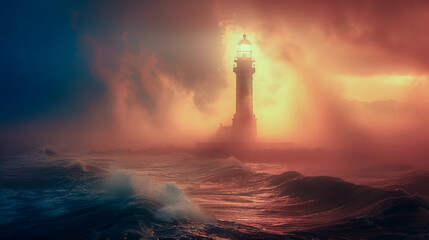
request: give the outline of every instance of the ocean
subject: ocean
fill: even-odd
[[[174,153],[153,155],[114,153],[68,153],[46,148],[32,153],[0,157],[0,239],[429,239],[429,170],[421,167],[386,165],[360,170],[361,174],[351,174],[323,169],[308,172],[302,167],[285,163],[247,162],[231,157],[207,158],[186,153]]]

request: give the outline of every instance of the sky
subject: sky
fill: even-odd
[[[425,1],[342,1],[338,0],[320,1],[195,1],[162,1],[13,1],[0,3],[0,22],[2,29],[0,66],[0,153],[18,152],[48,145],[72,149],[94,150],[124,148],[136,149],[167,144],[186,146],[208,139],[215,133],[220,123],[229,125],[235,110],[235,76],[232,69],[237,44],[245,30],[249,40],[253,43],[256,71],[254,75],[254,110],[257,120],[259,137],[265,141],[291,142],[301,147],[315,148],[352,149],[391,157],[422,159],[429,156],[429,82],[429,3]]]

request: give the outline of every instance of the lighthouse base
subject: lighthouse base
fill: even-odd
[[[257,134],[256,119],[254,114],[247,116],[242,116],[235,114],[235,115],[232,121],[232,126],[226,126],[220,125],[218,132],[216,136],[216,142],[251,143],[256,142],[257,138]]]

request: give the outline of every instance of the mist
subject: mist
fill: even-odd
[[[47,145],[77,150],[136,149],[169,145],[192,147],[198,142],[205,141],[215,134],[220,123],[229,124],[235,110],[235,79],[232,69],[235,48],[245,28],[248,36],[254,44],[256,65],[254,106],[258,124],[258,136],[266,141],[289,142],[300,148],[345,149],[364,153],[376,160],[385,161],[426,163],[429,146],[429,104],[428,71],[425,66],[429,58],[429,42],[425,37],[428,5],[421,1],[414,1],[405,7],[403,1],[392,1],[389,7],[369,1],[337,1],[317,2],[271,1],[269,5],[256,1],[232,3],[226,1],[188,2],[162,1],[117,5],[113,2],[69,5],[62,6],[66,13],[62,20],[73,35],[71,56],[82,65],[72,64],[67,68],[72,73],[86,70],[85,74],[66,74],[74,84],[66,86],[68,93],[46,100],[56,104],[40,107],[35,113],[5,100],[1,103],[7,116],[0,124],[1,153],[19,152]],[[42,81],[43,75],[23,76],[27,82]],[[45,88],[39,97],[57,92],[62,89]],[[32,102],[28,95],[22,95],[20,101]],[[65,47],[53,46],[46,51],[55,51]],[[30,68],[23,62],[19,63],[23,71]],[[15,74],[4,75],[13,82]],[[51,81],[65,81],[61,75]],[[47,37],[58,33],[45,31]],[[12,111],[7,105],[14,105],[18,107]],[[35,60],[40,53],[33,51]]]

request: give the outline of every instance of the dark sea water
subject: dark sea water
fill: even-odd
[[[44,149],[35,153],[0,158],[0,239],[429,239],[429,170],[420,168],[383,166],[369,170],[367,176],[362,176],[313,171],[310,176],[285,164],[243,163],[232,157],[209,159],[181,153],[158,156],[150,156],[126,154],[80,154],[60,153],[51,149]]]

